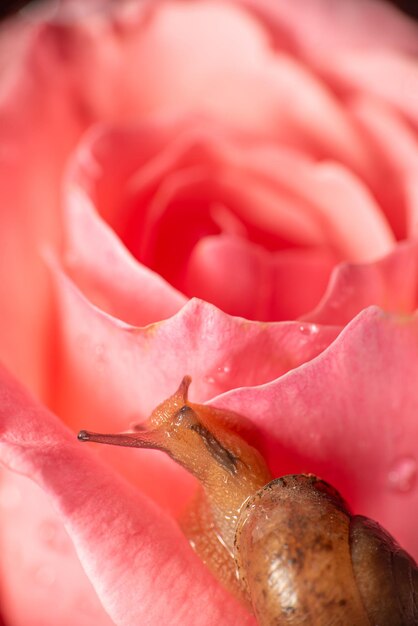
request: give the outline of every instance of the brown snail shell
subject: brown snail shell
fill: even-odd
[[[260,490],[246,502],[239,519],[235,539],[236,559],[240,575],[248,590],[260,626],[286,625],[381,626],[412,626],[418,624],[418,570],[415,563],[377,523],[361,516],[351,516],[341,496],[328,484],[312,475],[290,475],[272,481]]]
[[[397,545],[394,539],[375,522],[363,517],[351,515],[345,502],[334,488],[313,475],[291,475],[273,480],[262,456],[241,434],[231,415],[209,406],[190,403],[186,397],[191,378],[185,376],[177,392],[154,410],[146,425],[139,425],[133,433],[105,434],[80,431],[79,440],[133,447],[154,448],[166,452],[199,480],[202,488],[182,523],[191,545],[223,585],[252,608],[261,626],[418,626],[418,570],[415,561]]]

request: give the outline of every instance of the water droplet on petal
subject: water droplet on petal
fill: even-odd
[[[225,378],[230,374],[231,370],[230,365],[226,364],[225,365],[217,366],[216,369],[206,376],[205,377],[206,382],[210,384],[220,383],[224,384]]]
[[[305,335],[314,335],[318,333],[319,332],[319,328],[317,324],[310,324],[306,323],[308,324],[301,324],[299,327],[300,332]]]
[[[388,476],[388,483],[391,489],[399,492],[406,493],[411,491],[415,484],[417,476],[417,464],[415,459],[410,456],[406,456],[395,461],[390,470]]]

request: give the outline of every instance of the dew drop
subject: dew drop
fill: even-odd
[[[299,330],[302,334],[307,335],[314,335],[318,334],[319,330],[319,328],[317,324],[302,324],[299,326]]]
[[[226,376],[230,374],[232,368],[228,365],[223,365],[216,367],[217,368],[204,378],[208,384],[223,383]]]
[[[415,484],[417,476],[417,467],[416,460],[410,456],[405,456],[394,462],[388,474],[388,482],[391,489],[398,492],[407,493],[411,491]]]

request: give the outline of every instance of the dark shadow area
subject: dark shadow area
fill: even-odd
[[[418,2],[415,0],[396,0],[391,3],[396,5],[397,6],[406,13],[417,19],[418,19]]]
[[[12,15],[30,3],[26,0],[2,0],[0,3],[0,19],[4,19],[10,15]]]

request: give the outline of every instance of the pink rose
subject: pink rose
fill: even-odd
[[[2,370],[0,392],[0,481],[1,611],[8,626],[182,624],[254,624],[254,618],[223,589],[195,556],[175,522],[197,486],[193,478],[159,452],[82,447],[74,436],[79,427],[116,433],[145,418],[158,403],[174,391],[184,373],[192,376],[191,398],[246,415],[256,427],[260,445],[274,475],[306,471],[317,473],[340,489],[354,510],[378,520],[417,558],[417,347],[418,201],[417,26],[388,5],[371,0],[298,0],[97,2],[67,1],[47,18],[36,14],[4,24],[0,36],[0,190],[0,247],[0,357],[15,377]]]

